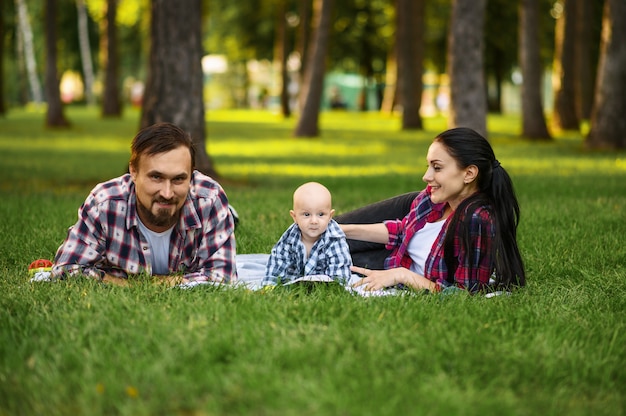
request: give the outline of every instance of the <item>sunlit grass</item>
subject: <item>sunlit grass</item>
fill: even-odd
[[[277,113],[270,116],[263,112],[213,111],[209,118],[210,131],[214,132],[214,139],[209,142],[210,153],[216,158],[225,157],[246,158],[243,162],[222,164],[219,168],[223,174],[234,177],[273,176],[311,176],[323,177],[374,176],[386,174],[419,175],[424,171],[426,150],[433,137],[445,128],[445,120],[438,118],[425,119],[426,131],[400,131],[397,117],[375,113],[324,113],[321,118],[322,136],[316,139],[297,139],[292,137],[293,120],[283,120]],[[626,159],[623,153],[588,153],[583,151],[583,134],[567,132],[548,143],[526,141],[511,134],[520,119],[514,116],[491,116],[489,125],[493,128],[490,138],[499,160],[512,175],[550,175],[567,176],[577,174],[609,174],[626,172]],[[269,122],[283,135],[279,138],[258,136],[255,132],[255,124]],[[221,137],[221,128],[230,128],[234,123],[242,133],[241,137]],[[299,159],[312,159],[312,163],[293,163]]]

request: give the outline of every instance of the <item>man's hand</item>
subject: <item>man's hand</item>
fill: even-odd
[[[128,280],[125,278],[118,277],[107,274],[105,274],[102,280],[102,282],[103,282],[119,286],[128,286],[129,284]]]
[[[153,276],[153,278],[156,283],[165,285],[169,287],[173,287],[182,283],[183,283],[183,277],[180,275],[155,275],[157,276]]]

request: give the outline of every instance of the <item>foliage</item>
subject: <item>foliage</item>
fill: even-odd
[[[626,153],[584,153],[580,134],[559,135],[553,143],[529,143],[518,138],[519,119],[512,117],[489,117],[490,138],[500,161],[513,178],[522,208],[520,243],[528,271],[528,287],[512,295],[490,299],[464,295],[357,298],[334,286],[305,290],[277,290],[267,293],[209,287],[186,290],[168,289],[140,280],[128,288],[107,287],[87,280],[32,284],[26,278],[26,266],[37,257],[50,258],[75,218],[77,207],[94,184],[124,171],[139,115],[129,111],[122,120],[100,120],[95,111],[72,107],[67,110],[74,127],[69,132],[43,131],[42,114],[17,109],[0,122],[0,235],[0,323],[0,414],[116,414],[141,415],[164,414],[403,414],[622,415],[626,396],[625,353],[626,259],[623,249],[626,171]],[[445,127],[445,119],[425,118],[424,132],[401,132],[398,118],[367,113],[322,113],[323,135],[318,141],[289,139],[294,122],[267,112],[210,112],[208,120],[210,154],[228,179],[222,183],[243,221],[236,231],[239,253],[267,252],[290,222],[288,212],[292,190],[306,180],[321,180],[332,192],[338,213],[387,197],[422,187],[426,150],[433,136]]]

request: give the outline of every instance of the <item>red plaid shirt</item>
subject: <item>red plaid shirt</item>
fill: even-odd
[[[453,254],[458,263],[454,276],[454,286],[474,292],[487,286],[494,270],[495,259],[493,258],[492,245],[495,234],[495,229],[489,206],[481,206],[471,213],[467,212],[463,215],[471,215],[470,228],[470,247],[468,251],[463,248],[459,230],[462,219],[458,223],[455,233]],[[385,269],[400,267],[410,268],[413,262],[408,253],[408,244],[417,231],[424,227],[425,223],[436,221],[442,217],[446,204],[435,204],[431,201],[429,187],[416,197],[412,204],[410,212],[404,219],[385,221],[389,234],[389,240],[386,247],[393,252],[385,261]],[[446,221],[434,243],[425,264],[425,277],[437,284],[438,291],[449,286],[447,266],[444,260],[443,245],[449,222],[452,216],[451,214]]]
[[[66,239],[57,251],[51,277],[80,274],[99,279],[105,274],[121,277],[144,272],[151,274],[151,256],[149,243],[138,229],[135,185],[127,174],[96,186],[78,211],[78,221],[70,228]],[[194,170],[191,180],[190,191],[182,208],[180,218],[171,235],[168,264],[170,273],[182,273],[185,281],[211,281],[227,283],[236,281],[234,222],[228,206],[228,200],[221,186],[209,177]]]

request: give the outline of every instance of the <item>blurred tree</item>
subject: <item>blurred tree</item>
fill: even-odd
[[[626,148],[626,90],[626,3],[622,0],[605,0],[602,28],[602,39],[600,60],[594,101],[591,119],[591,128],[586,141],[587,146],[591,148],[599,148],[622,149]]]
[[[68,127],[70,123],[67,119],[64,114],[60,93],[60,82],[57,67],[57,20],[57,0],[46,0],[45,5],[45,24],[46,58],[45,87],[47,102],[46,127]]]
[[[4,116],[6,113],[5,99],[4,86],[4,51],[5,30],[4,26],[5,12],[5,5],[4,0],[0,0],[0,116]]]
[[[483,32],[486,0],[453,0],[448,49],[448,72],[450,80],[451,102],[448,127],[470,127],[487,138],[486,120],[487,112],[483,58],[484,41]]]
[[[594,85],[597,69],[600,39],[600,34],[602,23],[602,2],[591,2],[587,0],[573,0],[577,3],[576,10],[577,15],[576,19],[575,62],[574,68],[576,83],[575,82],[576,105],[577,114],[580,120],[589,120],[591,116],[591,111],[593,103]]]
[[[280,69],[281,86],[280,89],[280,98],[281,110],[284,117],[290,117],[291,113],[289,94],[289,84],[290,82],[287,65],[287,61],[291,45],[287,21],[287,0],[280,0],[277,7],[276,24],[275,49],[274,56],[275,61]]]
[[[23,52],[25,67],[30,88],[31,94],[31,99],[38,104],[43,102],[43,94],[37,71],[36,59],[34,50],[33,39],[33,32],[30,23],[30,16],[28,10],[27,5],[25,0],[15,0],[15,6],[17,14],[18,24],[18,48]]]
[[[210,0],[208,16],[208,36],[206,42],[206,50],[213,54],[223,54],[228,58],[230,77],[222,81],[229,83],[225,86],[231,93],[235,107],[245,107],[249,106],[248,91],[250,80],[246,64],[251,60],[273,60],[274,54],[276,23],[276,12],[277,0],[249,0],[243,8],[241,4],[227,0]]]
[[[88,20],[88,15],[84,0],[76,0],[78,22],[79,42],[83,74],[85,99],[88,105],[95,105],[95,99],[93,91],[94,79],[93,63],[91,53],[91,48],[89,39]]]
[[[521,87],[522,131],[522,136],[534,139],[552,139],[547,127],[542,100],[542,78],[543,68],[541,64],[539,38],[540,29],[539,10],[539,0],[521,0],[519,7],[520,20],[519,29],[519,58],[523,80]]]
[[[576,0],[561,0],[555,3],[556,31],[553,85],[555,97],[554,101],[553,118],[555,125],[565,130],[579,130],[580,121],[576,109],[576,86],[575,69],[576,27],[577,8],[578,4]]]
[[[380,111],[387,113],[393,113],[397,103],[397,90],[398,76],[397,53],[397,42],[394,41],[389,49],[385,67],[385,74],[383,98],[382,99]]]
[[[305,78],[302,86],[301,93],[304,97],[304,104],[294,134],[297,137],[315,137],[319,135],[318,121],[323,89],[327,49],[328,47],[332,14],[333,0],[315,0],[313,10],[314,41],[307,59],[308,64],[305,70]]]
[[[489,112],[502,113],[503,84],[510,78],[513,68],[517,66],[517,28],[519,27],[517,15],[517,2],[508,0],[487,0],[484,30],[484,59],[485,75],[487,83],[487,104]]]
[[[383,98],[383,83],[386,63],[395,33],[394,8],[390,0],[346,0],[336,3],[330,37],[334,40],[329,46],[328,56],[329,68],[338,72],[356,73],[362,76],[363,80],[356,107],[362,111],[376,109],[380,109]],[[373,88],[376,92],[375,101],[371,101],[369,93]]]
[[[423,88],[423,78],[425,6],[425,0],[397,0],[396,6],[397,26],[396,44],[397,56],[398,85],[399,101],[402,107],[402,129],[422,129],[423,127],[420,111]]]
[[[102,20],[101,26],[101,49],[102,63],[105,72],[104,77],[104,85],[102,101],[102,111],[101,113],[103,117],[121,117],[122,111],[122,105],[120,96],[119,77],[119,65],[116,17],[117,9],[117,0],[106,0],[105,10],[105,19]]]
[[[308,54],[308,50],[310,42],[312,10],[312,0],[298,0],[299,26],[298,37],[296,46],[296,50],[300,57],[301,62],[299,71],[300,79],[304,79],[304,73],[307,63],[306,59]],[[302,101],[299,106],[302,107]]]
[[[153,0],[151,12],[151,37],[150,60],[142,110],[141,123],[142,128],[158,122],[173,122],[191,134],[197,150],[195,164],[198,170],[215,178],[219,177],[213,163],[206,151],[205,131],[206,127],[203,95],[202,48],[202,0],[180,0],[176,2],[168,0]]]

